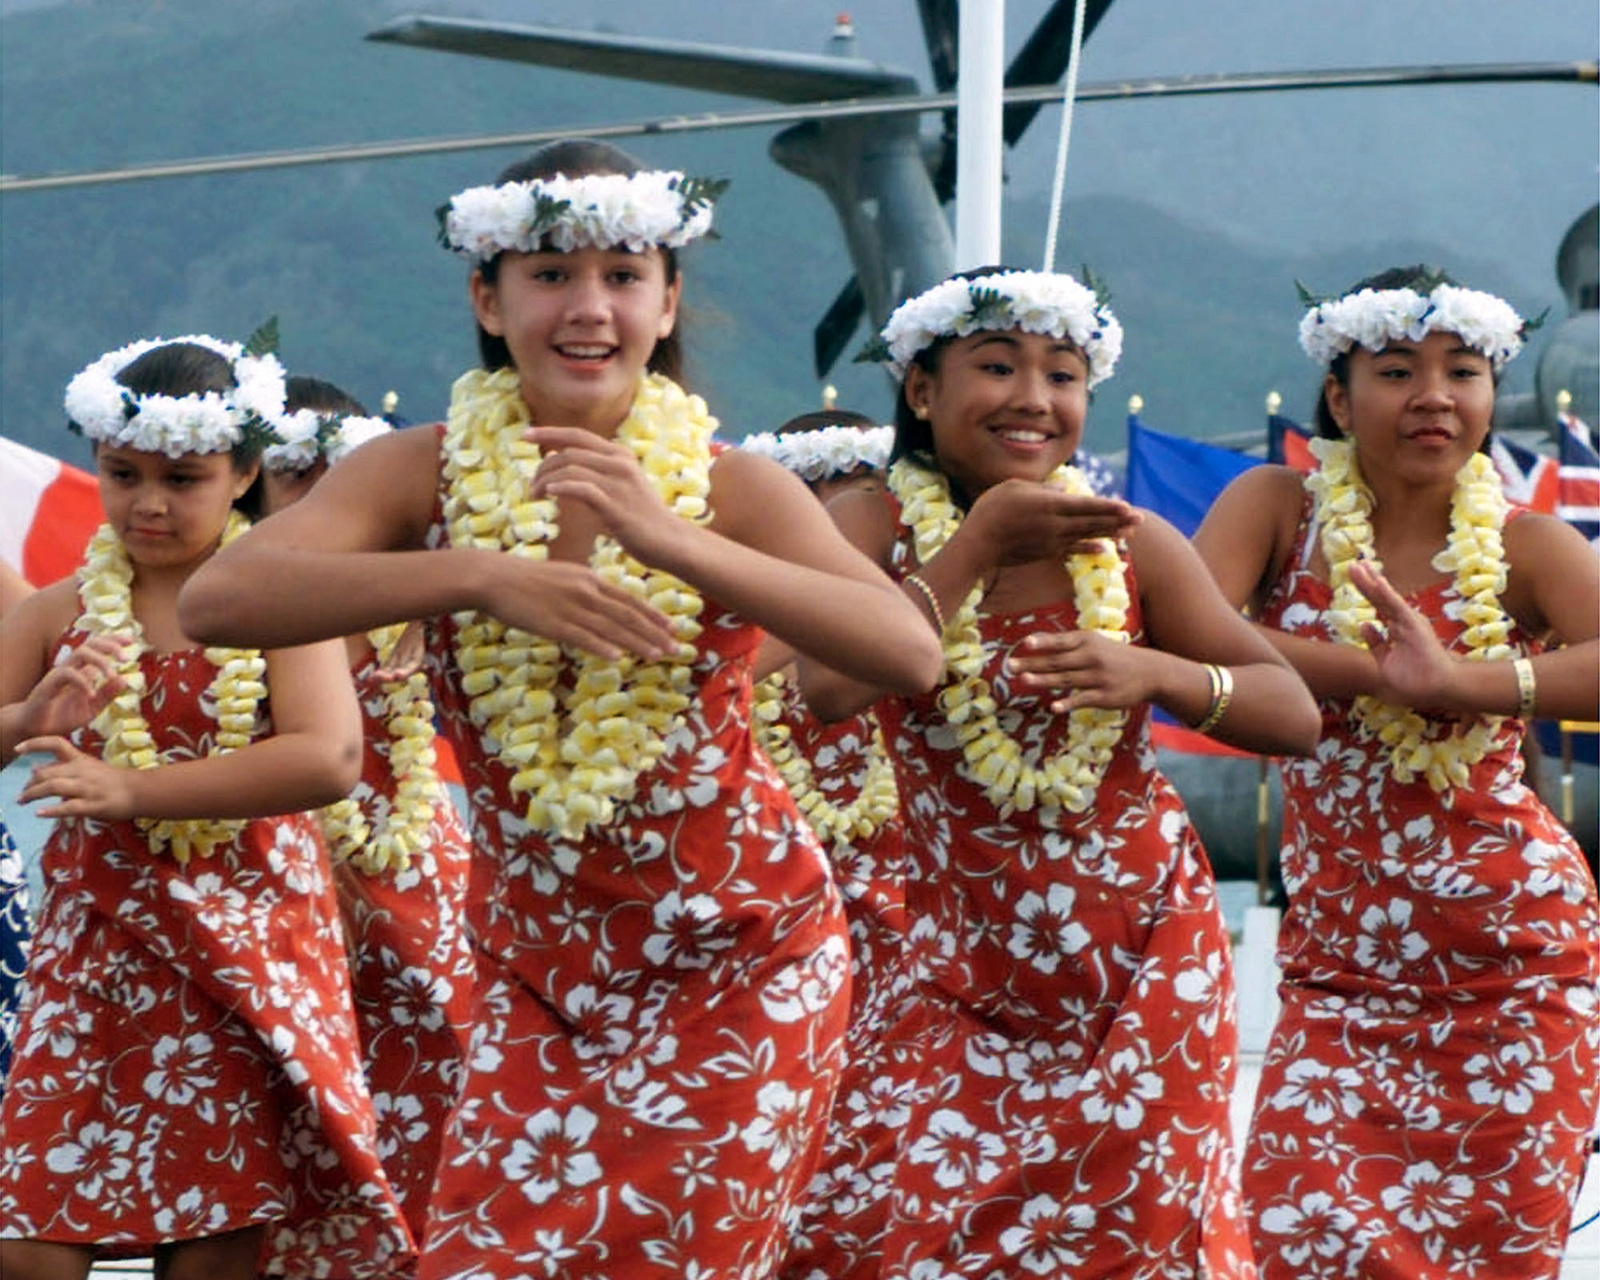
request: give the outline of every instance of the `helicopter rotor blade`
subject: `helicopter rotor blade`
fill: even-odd
[[[814,329],[813,338],[815,372],[818,378],[824,378],[842,354],[856,331],[865,312],[865,297],[857,276],[852,274]]]
[[[0,194],[123,182],[492,149],[528,147],[567,137],[620,138],[787,124],[804,121],[940,112],[956,106],[955,93],[842,100],[735,112],[672,116],[642,121],[557,128],[455,138],[414,139],[159,162],[123,168],[30,176],[0,175]],[[1522,83],[1600,83],[1600,68],[1594,61],[1449,65],[1158,77],[1079,85],[1079,102],[1302,90],[1451,84]],[[1060,85],[1015,86],[1004,91],[1005,104],[1050,104],[1061,100]]]

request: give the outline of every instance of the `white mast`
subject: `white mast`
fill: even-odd
[[[1004,0],[960,0],[957,99],[957,166],[955,236],[955,269],[962,270],[1000,262],[1003,135],[1002,130],[1002,103],[1004,68]]]

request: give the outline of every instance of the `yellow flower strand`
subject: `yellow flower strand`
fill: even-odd
[[[752,723],[756,740],[775,766],[812,830],[826,847],[867,839],[876,834],[898,809],[899,800],[893,771],[876,717],[870,710],[864,717],[870,727],[864,775],[855,798],[841,807],[829,800],[817,781],[814,762],[794,746],[792,728],[783,721],[787,684],[783,672],[776,672],[757,683]]]
[[[456,654],[473,721],[485,732],[489,747],[512,772],[511,791],[528,797],[527,820],[533,828],[573,839],[612,820],[616,805],[632,799],[638,776],[656,763],[690,703],[691,673],[703,602],[697,592],[670,574],[642,566],[609,537],[598,537],[589,564],[601,578],[647,601],[670,619],[679,643],[678,652],[664,661],[607,660],[582,652],[563,653],[557,644],[478,613],[458,613]],[[454,385],[444,443],[445,519],[452,545],[505,551],[542,561],[559,531],[556,501],[528,497],[542,452],[523,437],[530,423],[514,369],[464,374]],[[657,374],[645,377],[616,439],[631,448],[668,509],[684,519],[703,520],[708,512],[710,444],[716,425],[702,400]],[[570,693],[558,691],[558,677],[564,662],[575,672]]]
[[[946,629],[943,642],[949,681],[938,695],[938,704],[961,744],[963,777],[983,787],[986,796],[1004,815],[1042,805],[1079,813],[1090,809],[1127,720],[1123,710],[1080,708],[1069,713],[1065,748],[1046,760],[1030,764],[999,722],[993,690],[983,675],[987,659],[977,617],[984,589],[979,582],[968,595]],[[1130,601],[1123,562],[1114,543],[1102,539],[1093,551],[1069,557],[1065,564],[1073,578],[1078,627],[1127,644],[1129,637],[1126,627]],[[903,458],[890,469],[889,486],[902,505],[902,519],[913,531],[915,553],[925,565],[953,535],[962,520],[943,475]],[[1071,494],[1088,495],[1092,490],[1079,470],[1063,465],[1047,481]]]
[[[392,868],[402,871],[410,867],[412,857],[424,847],[440,793],[434,745],[434,709],[425,672],[417,671],[403,678],[384,682],[385,707],[383,716],[389,740],[388,761],[397,785],[385,811],[377,814],[375,829],[355,798],[349,796],[320,811],[321,824],[333,861],[346,860],[363,872],[374,876]],[[388,659],[408,624],[399,624],[371,631],[368,636],[380,664]]]
[[[1509,506],[1492,461],[1477,452],[1456,473],[1448,542],[1431,563],[1441,572],[1453,573],[1465,629],[1461,637],[1468,659],[1484,661],[1506,660],[1516,655],[1508,642],[1511,624],[1498,599],[1508,580],[1501,533]],[[1366,648],[1361,627],[1377,621],[1376,611],[1349,579],[1349,565],[1363,558],[1378,569],[1372,524],[1373,498],[1361,476],[1353,444],[1347,441],[1315,440],[1310,444],[1320,463],[1305,483],[1315,497],[1322,549],[1334,595],[1326,618],[1339,643]],[[1367,694],[1354,699],[1350,717],[1388,748],[1392,776],[1406,784],[1424,775],[1432,789],[1439,792],[1468,784],[1469,770],[1489,752],[1504,716],[1477,716],[1468,724],[1439,728],[1410,708],[1386,704]]]
[[[131,636],[116,674],[124,687],[96,716],[90,727],[104,739],[102,758],[114,767],[152,769],[169,762],[156,748],[141,703],[147,687],[138,659],[149,647],[132,605],[133,566],[111,525],[103,525],[90,542],[78,586],[85,629],[91,633]],[[216,711],[217,730],[211,755],[222,755],[249,745],[258,727],[260,702],[266,696],[265,661],[258,650],[208,646],[204,656],[219,669],[207,691]],[[210,857],[218,846],[233,841],[246,824],[244,820],[138,818],[137,823],[156,853],[169,847],[178,861],[185,863],[193,856]],[[220,542],[224,547],[249,528],[249,521],[238,512],[232,512]]]

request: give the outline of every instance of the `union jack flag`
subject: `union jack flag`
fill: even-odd
[[[1560,415],[1558,495],[1556,514],[1579,530],[1591,543],[1600,546],[1600,459],[1588,426],[1569,412]]]

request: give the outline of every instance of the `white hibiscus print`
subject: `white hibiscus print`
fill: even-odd
[[[215,1046],[210,1036],[203,1033],[197,1033],[184,1037],[162,1036],[155,1045],[151,1057],[153,1069],[146,1074],[143,1083],[144,1092],[154,1100],[176,1106],[190,1106],[201,1093],[215,1087],[218,1079],[215,1068]],[[205,1099],[203,1111],[212,1112],[211,1100]],[[209,1123],[212,1117],[208,1114],[202,1117]]]
[[[676,889],[664,896],[656,905],[653,912],[655,931],[644,942],[641,949],[646,957],[655,965],[671,964],[674,968],[703,970],[709,968],[719,955],[732,946],[734,939],[721,931],[721,910],[716,899],[708,895],[694,895],[685,899]]]
[[[1535,1093],[1548,1093],[1554,1085],[1553,1072],[1536,1060],[1535,1048],[1524,1040],[1504,1044],[1491,1054],[1477,1054],[1467,1060],[1463,1068],[1469,1076],[1477,1077],[1468,1085],[1469,1096],[1480,1105],[1497,1107],[1513,1115],[1526,1115],[1533,1107]]]
[[[1354,954],[1356,963],[1388,980],[1395,980],[1430,950],[1425,936],[1409,929],[1413,908],[1411,902],[1397,898],[1391,900],[1386,909],[1374,903],[1364,911],[1360,919],[1361,934],[1357,940]]]
[[[1076,895],[1071,886],[1052,884],[1044,897],[1031,891],[1023,895],[1018,901],[1008,949],[1012,956],[1027,961],[1044,974],[1054,974],[1064,956],[1076,954],[1089,944],[1090,936],[1086,928],[1070,918]]]
[[[1042,1194],[1032,1198],[1023,1206],[1019,1224],[1002,1231],[999,1242],[1001,1249],[1030,1273],[1042,1276],[1071,1274],[1065,1269],[1083,1264],[1087,1232],[1093,1227],[1096,1217],[1094,1209],[1086,1205],[1063,1205],[1050,1196]]]
[[[933,1178],[940,1187],[951,1189],[987,1182],[1000,1174],[1000,1162],[1006,1151],[1004,1140],[997,1134],[980,1132],[965,1115],[952,1109],[940,1109],[931,1115],[927,1133],[917,1139],[910,1149],[909,1158],[913,1164],[934,1164]]]
[[[1456,1226],[1462,1220],[1474,1194],[1474,1179],[1464,1174],[1445,1175],[1429,1160],[1407,1166],[1400,1185],[1383,1188],[1380,1198],[1385,1208],[1396,1213],[1401,1224],[1419,1233]]]
[[[1263,1209],[1258,1219],[1260,1228],[1266,1234],[1290,1238],[1283,1247],[1282,1255],[1288,1264],[1298,1267],[1303,1266],[1313,1255],[1325,1259],[1335,1259],[1348,1253],[1352,1246],[1352,1233],[1357,1225],[1357,1217],[1337,1203],[1329,1193],[1317,1191],[1306,1194],[1295,1204],[1274,1204]]]
[[[781,1172],[805,1146],[815,1130],[810,1115],[811,1089],[797,1091],[781,1081],[772,1081],[762,1086],[756,1097],[757,1114],[740,1133],[745,1145],[751,1152],[768,1151],[768,1164],[774,1172]]]
[[[1301,1110],[1310,1124],[1322,1126],[1341,1114],[1352,1119],[1361,1113],[1364,1104],[1360,1096],[1361,1075],[1356,1069],[1345,1067],[1335,1069],[1312,1059],[1299,1059],[1285,1070],[1285,1083],[1271,1096],[1270,1105],[1279,1110]]]
[[[1130,1047],[1116,1051],[1100,1065],[1093,1067],[1083,1080],[1083,1113],[1091,1122],[1102,1123],[1111,1119],[1120,1130],[1137,1129],[1145,1117],[1145,1103],[1163,1097],[1164,1082],[1158,1073],[1140,1069],[1145,1065],[1141,1053]]]
[[[597,1181],[603,1172],[594,1154],[584,1150],[597,1127],[597,1115],[582,1106],[575,1106],[564,1115],[549,1107],[529,1118],[524,1125],[525,1137],[520,1136],[513,1141],[510,1152],[501,1160],[502,1173],[512,1182],[519,1185],[524,1195],[534,1204],[545,1204],[565,1187],[578,1188]]]
[[[76,1141],[65,1141],[49,1148],[45,1155],[45,1166],[53,1172],[74,1174],[73,1191],[88,1201],[100,1200],[106,1181],[117,1182],[127,1178],[134,1164],[127,1154],[133,1147],[134,1135],[127,1130],[109,1129],[103,1122],[93,1121],[83,1126]]]

